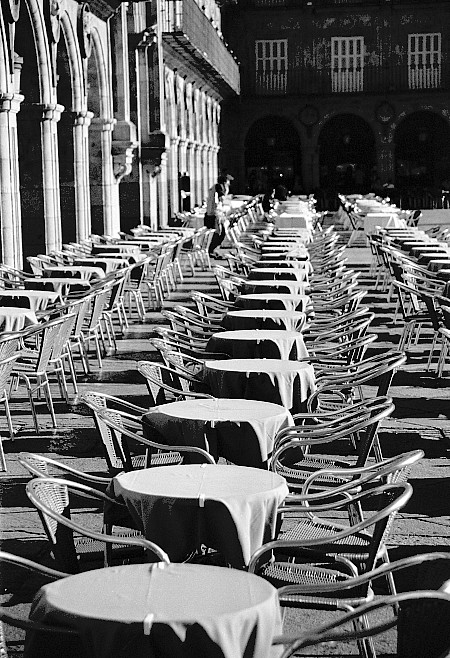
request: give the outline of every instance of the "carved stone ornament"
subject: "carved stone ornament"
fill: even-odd
[[[311,105],[307,105],[300,109],[299,114],[299,119],[305,126],[310,127],[314,126],[318,121],[320,117],[319,110],[315,106]]]
[[[376,107],[375,114],[377,121],[384,125],[389,124],[395,116],[396,113],[394,108],[389,102],[385,101]]]
[[[17,22],[19,18],[20,8],[20,0],[2,0],[1,5],[2,3],[2,8],[4,16],[7,22],[11,24]]]
[[[92,15],[88,3],[83,3],[80,7],[78,13],[77,31],[81,56],[84,60],[90,57],[92,49],[92,38],[91,34],[92,22]]]
[[[48,29],[49,37],[52,43],[58,43],[60,38],[60,24],[61,16],[65,8],[65,0],[44,0],[44,11]]]

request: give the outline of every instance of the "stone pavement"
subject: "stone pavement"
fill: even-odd
[[[425,452],[425,458],[414,469],[410,478],[415,493],[408,505],[396,520],[391,538],[391,559],[431,550],[450,550],[450,464],[449,460],[450,436],[450,362],[441,380],[425,370],[431,333],[408,353],[408,363],[396,374],[390,393],[396,405],[395,413],[382,426],[381,441],[385,457],[418,448]],[[97,473],[105,472],[102,448],[91,418],[84,407],[75,400],[69,407],[62,403],[56,403],[59,429],[53,430],[44,404],[39,412],[39,421],[44,429],[38,437],[33,432],[27,401],[14,394],[12,405],[14,424],[19,429],[15,441],[3,440],[9,472],[0,475],[0,540],[3,549],[41,561],[48,561],[46,540],[38,516],[25,495],[24,484],[28,479],[17,460],[18,451],[34,451],[54,457],[79,469]],[[153,359],[155,354],[148,342],[153,327],[164,321],[160,313],[147,313],[144,324],[133,323],[123,340],[119,340],[117,353],[106,358],[101,371],[96,370],[93,360],[93,374],[80,381],[80,391],[100,390],[145,406],[146,386],[136,370],[136,361],[143,359]],[[361,271],[360,286],[369,290],[364,302],[377,314],[371,328],[379,336],[373,347],[373,353],[397,346],[402,327],[401,323],[393,324],[393,304],[387,304],[385,293],[374,289],[374,278],[369,275],[370,250],[358,247],[347,250],[348,265]],[[191,290],[217,291],[212,272],[197,272],[194,278],[186,277],[184,282],[165,304],[167,308],[177,303],[188,303]],[[327,646],[308,651],[303,655],[353,655],[358,653],[354,645]],[[21,599],[21,580],[3,578],[1,591],[14,591],[17,601]],[[380,643],[380,655],[395,654],[393,636]],[[288,628],[298,627],[299,614],[287,616],[286,623]],[[301,614],[302,623],[315,624],[320,617]],[[11,655],[20,656],[20,647],[14,646]]]

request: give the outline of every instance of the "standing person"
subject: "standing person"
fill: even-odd
[[[225,232],[221,220],[221,215],[220,211],[222,206],[223,199],[225,195],[227,179],[223,176],[219,176],[217,183],[215,184],[209,189],[206,208],[206,212],[204,218],[204,225],[209,229],[214,228],[215,230],[209,249],[209,255],[214,258],[220,257],[214,251],[222,242],[225,236]]]
[[[191,193],[190,186],[190,177],[188,173],[184,172],[180,177],[180,194],[182,202],[182,210],[188,212],[191,210],[191,206],[190,193]]]

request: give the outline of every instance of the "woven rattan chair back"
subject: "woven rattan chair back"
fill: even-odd
[[[130,455],[124,448],[120,432],[111,429],[98,414],[99,409],[107,409],[107,398],[100,393],[88,392],[83,395],[83,402],[88,406],[92,413],[96,427],[101,438],[105,453],[105,456],[110,474],[114,475],[124,470],[127,471],[134,470],[135,466],[132,461]],[[141,469],[145,464],[144,456],[140,465]],[[116,421],[121,425],[121,419],[118,415]]]

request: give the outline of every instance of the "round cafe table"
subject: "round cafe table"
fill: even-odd
[[[207,450],[216,460],[220,457],[239,465],[266,469],[268,458],[272,452],[274,438],[279,430],[294,424],[291,415],[284,407],[271,403],[252,400],[216,398],[212,399],[179,401],[158,406],[151,409],[142,418],[144,435],[151,440],[170,445],[192,445]]]
[[[252,264],[252,272],[256,269],[265,268],[283,268],[294,269],[301,268],[309,266],[309,259],[305,258],[302,259],[298,258],[293,258],[288,260],[284,259],[270,259],[266,260],[262,259],[253,263]]]
[[[10,306],[0,306],[0,331],[5,332],[16,332],[20,331],[25,327],[38,324],[38,321],[34,311],[29,308],[16,307]]]
[[[250,310],[259,309],[294,311],[305,312],[312,307],[311,297],[303,294],[273,293],[252,293],[250,294],[242,294],[238,296],[235,302],[236,307]]]
[[[84,280],[88,280],[92,278],[104,278],[105,274],[104,270],[101,267],[81,265],[67,266],[45,266],[43,272],[43,277],[64,276],[71,276],[80,278]]]
[[[268,293],[273,292],[296,294],[305,294],[305,291],[310,287],[307,281],[277,281],[270,279],[263,280],[247,281],[242,284],[242,293]]]
[[[222,321],[222,326],[228,330],[247,330],[252,329],[277,330],[284,329],[288,331],[301,331],[306,322],[306,314],[298,311],[274,310],[263,309],[259,310],[243,310],[229,311]]]
[[[267,268],[256,268],[251,270],[248,275],[248,281],[259,280],[269,280],[269,279],[285,281],[286,280],[298,281],[308,283],[308,273],[309,271],[306,267],[302,268],[273,268],[269,267]]]
[[[2,289],[0,292],[0,302],[3,306],[9,303],[14,304],[17,302],[11,300],[20,300],[18,306],[27,307],[35,313],[38,311],[45,310],[49,303],[53,303],[61,300],[57,292],[41,290],[43,291],[34,290],[12,289]]]
[[[231,359],[225,360],[205,361],[203,379],[215,397],[252,399],[271,402],[285,406],[292,414],[306,412],[306,402],[308,398],[315,389],[315,377],[313,367],[310,363],[277,359]]]
[[[308,357],[308,353],[301,333],[295,331],[279,330],[264,330],[255,329],[247,330],[225,331],[213,334],[208,341],[206,348],[208,352],[227,354],[233,358],[257,358],[295,360]]]
[[[291,259],[302,260],[302,256],[306,261],[308,258],[308,254],[306,250],[302,245],[298,245],[290,248],[283,248],[279,246],[267,247],[263,247],[260,260],[262,261],[267,260]]]
[[[32,605],[30,619],[41,624],[58,625],[78,631],[80,639],[46,635],[44,647],[38,633],[31,632],[27,634],[25,655],[29,658],[53,658],[76,655],[82,658],[188,658],[192,656],[267,658],[276,655],[271,648],[271,639],[282,631],[281,617],[276,588],[256,575],[237,570],[204,565],[184,564],[145,563],[93,570],[67,577],[43,586],[37,594]]]
[[[224,465],[195,464],[187,465],[164,466],[121,473],[113,479],[108,491],[125,504],[146,538],[155,542],[167,552],[172,561],[181,561],[203,545],[217,549],[223,556],[226,562],[235,568],[242,568],[247,565],[253,552],[263,544],[273,538],[278,507],[288,494],[288,489],[284,478],[273,472],[244,466]]]

